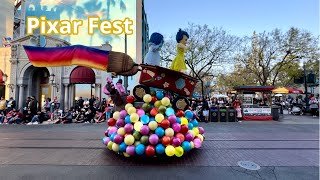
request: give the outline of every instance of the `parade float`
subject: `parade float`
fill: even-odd
[[[185,45],[189,36],[185,31],[180,30],[177,34],[177,56],[173,62],[176,62],[173,68],[169,69],[159,66],[160,59],[159,52],[163,43],[163,36],[158,33],[153,33],[150,39],[149,51],[146,57],[150,58],[144,61],[149,64],[135,64],[131,57],[124,53],[119,52],[107,51],[97,49],[80,45],[63,47],[55,47],[49,48],[29,46],[24,46],[27,55],[31,63],[37,67],[80,65],[107,71],[115,75],[130,76],[135,75],[139,70],[141,73],[139,83],[133,90],[133,95],[128,95],[113,84],[112,79],[108,79],[106,85],[103,89],[103,92],[111,97],[115,104],[115,111],[110,119],[107,120],[108,127],[102,140],[103,144],[110,150],[127,157],[134,156],[153,157],[162,155],[171,157],[174,156],[180,157],[195,148],[200,148],[204,139],[204,129],[198,126],[195,113],[190,110],[190,103],[188,99],[192,96],[196,84],[198,80],[182,72],[187,68],[184,62],[184,51],[187,49]],[[182,67],[178,67],[181,63]]]

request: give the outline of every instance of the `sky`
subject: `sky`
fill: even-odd
[[[251,36],[254,30],[259,33],[265,31],[269,32],[276,28],[286,31],[291,27],[296,27],[310,31],[315,36],[319,36],[319,0],[145,0],[145,8],[147,15],[149,26],[149,33],[158,32],[162,34],[166,37],[169,37],[175,34],[179,28],[184,28],[188,26],[188,23],[192,23],[202,25],[206,24],[212,27],[221,27],[229,33],[238,36]]]

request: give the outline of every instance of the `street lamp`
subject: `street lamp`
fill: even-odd
[[[54,84],[55,78],[55,74],[51,73],[53,74],[50,74],[50,78],[51,84],[53,87],[56,87],[58,93],[59,91],[59,84],[55,83]]]
[[[5,85],[5,83],[8,79],[8,75],[7,74],[3,74],[2,78],[4,83]],[[7,84],[7,87],[12,90],[10,91],[13,92],[15,85],[13,84]]]

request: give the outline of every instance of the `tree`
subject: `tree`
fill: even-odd
[[[189,24],[189,28],[183,29],[188,32],[189,36],[190,36],[188,41],[189,49],[185,55],[185,59],[195,71],[202,78],[209,76],[215,76],[216,74],[214,70],[214,66],[220,66],[224,63],[230,62],[233,60],[232,56],[235,48],[238,42],[238,38],[234,36],[227,34],[224,30],[216,28],[211,29],[206,25],[201,26],[199,25]],[[166,39],[163,47],[161,53],[161,65],[168,68],[175,57],[176,53],[176,45],[177,43],[174,36],[171,41]],[[188,73],[195,78],[196,75],[189,69]]]
[[[252,74],[259,85],[285,85],[293,81],[293,77],[300,75],[299,64],[301,60],[308,61],[312,60],[316,57],[319,57],[318,39],[314,37],[308,32],[296,28],[292,28],[285,33],[282,33],[278,28],[269,33],[264,32],[259,34],[253,33],[253,36],[249,38],[248,37],[244,38],[243,44],[241,46],[241,50],[236,57],[236,61],[240,63],[242,67],[247,69],[247,73]],[[246,77],[246,74],[242,75]]]

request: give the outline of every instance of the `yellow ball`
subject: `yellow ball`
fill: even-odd
[[[130,103],[128,103],[125,105],[125,109],[127,112],[129,108],[134,106]]]
[[[152,98],[150,94],[145,94],[143,97],[143,101],[147,103],[151,102]]]
[[[199,130],[198,127],[194,127],[192,130],[194,131],[194,135],[197,136],[199,134]]]
[[[157,100],[154,104],[155,107],[158,108],[162,105],[161,101],[159,100]]]
[[[149,122],[148,126],[150,130],[154,130],[153,131],[158,127],[158,123],[156,121],[152,121],[150,122]]]
[[[122,136],[126,135],[125,134],[125,131],[123,127],[122,127],[118,129],[117,133]]]
[[[122,154],[126,157],[130,157],[130,155],[125,152]]]
[[[112,147],[114,143],[111,141],[109,141],[107,145],[107,148],[110,150],[112,150]]]
[[[181,117],[181,124],[184,125],[188,125],[188,119],[184,118],[186,117]]]
[[[165,149],[165,151],[166,155],[170,157],[174,155],[175,155],[175,149],[172,145],[168,145]]]
[[[134,146],[137,146],[142,143],[140,141],[136,141],[134,144]]]
[[[133,135],[127,135],[124,140],[125,144],[128,145],[132,145],[133,144],[135,139],[134,139]]]
[[[193,141],[190,142],[191,148],[192,149],[194,149],[194,145]]]
[[[143,125],[143,123],[139,121],[134,124],[134,129],[139,132],[140,132],[140,130]]]
[[[129,115],[134,114],[132,113],[136,113],[136,108],[134,107],[129,107],[127,111]]]
[[[180,146],[176,147],[175,148],[175,154],[178,158],[179,157],[183,156],[184,152],[183,148]]]
[[[199,134],[197,136],[202,142],[204,139],[203,135]]]
[[[162,114],[158,114],[155,116],[155,120],[159,123],[161,123],[164,118],[164,115]]]
[[[165,135],[171,137],[175,136],[174,135],[174,130],[171,128],[167,128],[165,131]]]
[[[117,120],[120,119],[120,112],[119,111],[115,111],[113,114],[113,118]]]
[[[119,145],[115,143],[113,143],[112,148],[113,151],[115,152],[119,152]]]
[[[170,104],[170,99],[168,97],[164,97],[164,99],[163,97],[161,101],[162,105],[167,106],[171,105]]]
[[[135,123],[139,121],[139,115],[136,113],[132,113],[130,116],[130,118],[131,122]]]

